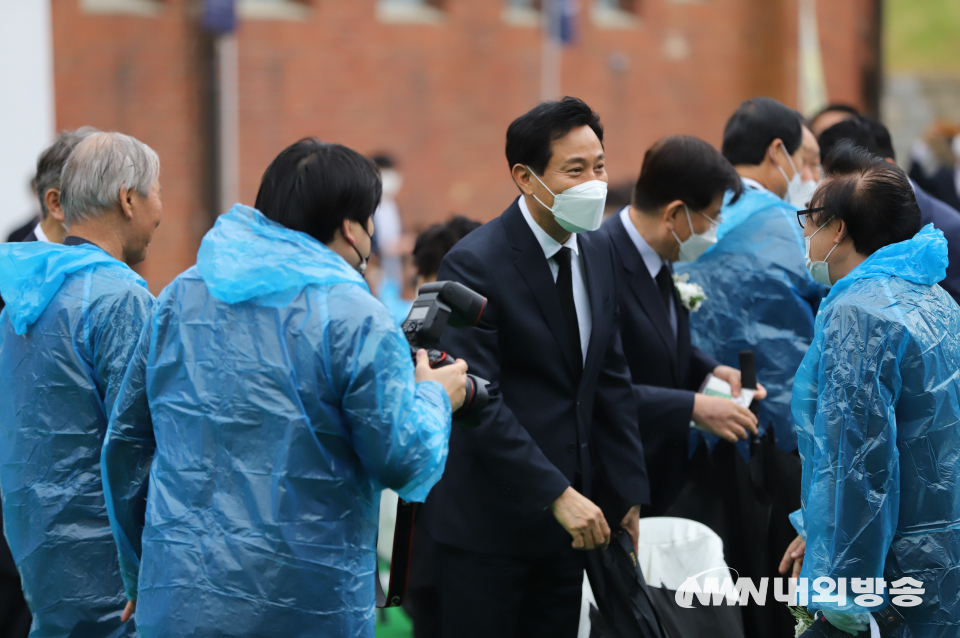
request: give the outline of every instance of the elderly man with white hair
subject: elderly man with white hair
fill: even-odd
[[[129,268],[142,260],[161,215],[158,156],[149,146],[121,133],[92,133],[77,145],[63,167],[59,192],[67,235],[63,245],[39,242],[0,245],[0,293],[8,304],[0,316],[0,381],[4,394],[0,407],[0,483],[5,531],[33,617],[31,636],[100,638],[136,635],[134,623],[124,623],[125,594],[105,505],[100,466],[101,449],[110,411],[142,327],[151,317],[155,301],[144,280]]]

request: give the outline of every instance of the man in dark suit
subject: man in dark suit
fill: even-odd
[[[503,214],[463,238],[444,258],[437,279],[459,281],[487,298],[487,305],[478,327],[446,331],[441,345],[449,354],[467,359],[472,373],[489,380],[491,400],[476,429],[453,428],[446,471],[427,502],[428,525],[436,546],[435,561],[441,600],[443,636],[455,638],[576,637],[586,551],[606,547],[613,532],[630,534],[636,544],[639,510],[649,496],[635,404],[620,341],[613,256],[607,244],[578,233],[597,228],[601,222],[607,182],[599,117],[582,101],[571,98],[543,103],[513,122],[507,130],[506,153],[514,181],[523,193]]]
[[[733,202],[741,194],[741,180],[731,164],[711,145],[695,137],[675,136],[659,140],[646,153],[633,196],[633,203],[608,219],[594,235],[611,242],[616,254],[621,338],[631,374],[636,401],[644,417],[641,434],[651,486],[651,505],[643,509],[646,516],[664,515],[687,481],[691,421],[702,429],[734,443],[757,431],[757,418],[749,410],[728,399],[697,393],[709,373],[729,383],[737,397],[742,383],[739,370],[724,365],[691,344],[689,310],[683,304],[674,283],[671,263],[681,258],[692,261],[715,241],[714,233],[725,192],[731,191]],[[761,390],[757,396],[762,399],[766,392]]]
[[[913,187],[918,206],[921,212],[921,226],[932,224],[943,233],[947,241],[949,262],[946,271],[946,278],[939,284],[960,304],[960,212],[954,207],[932,195],[911,178],[910,182]],[[847,139],[892,163],[896,163],[895,154],[888,129],[878,120],[866,116],[856,119],[842,122],[824,131],[820,140],[822,157],[824,161],[839,141]]]

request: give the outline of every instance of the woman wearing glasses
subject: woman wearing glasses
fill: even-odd
[[[807,264],[814,278],[832,287],[817,315],[814,340],[796,375],[792,404],[803,467],[802,507],[790,517],[800,534],[785,554],[780,571],[807,579],[810,611],[821,609],[829,622],[851,634],[869,629],[870,613],[892,602],[906,622],[893,636],[933,638],[960,635],[960,572],[957,567],[960,547],[960,307],[936,284],[944,278],[948,250],[942,233],[930,226],[920,229],[920,214],[908,179],[898,167],[845,142],[827,158],[828,178],[816,191],[809,209],[798,214],[805,236]],[[821,576],[834,580],[834,593],[844,589],[846,597],[828,603],[812,600],[823,584],[812,587]],[[895,589],[912,588],[920,598],[899,596]],[[885,580],[885,589],[878,587],[876,578]]]

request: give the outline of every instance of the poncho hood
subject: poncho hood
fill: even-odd
[[[220,301],[233,304],[281,292],[299,290],[310,284],[322,285],[353,284],[367,288],[366,282],[361,275],[336,253],[308,235],[285,227],[268,219],[260,212],[250,207],[238,204],[219,218],[214,227],[204,237],[197,257],[197,270],[213,296]]]
[[[830,305],[847,289],[859,280],[888,276],[896,277],[916,284],[932,286],[945,279],[948,262],[948,251],[946,239],[941,231],[928,224],[911,239],[886,246],[876,251],[846,276],[835,283],[821,308],[821,312]]]
[[[0,290],[16,334],[23,335],[39,317],[55,296],[68,275],[101,265],[123,269],[133,274],[129,267],[93,244],[70,246],[39,241],[0,244]],[[147,283],[137,276],[138,282],[146,289]]]

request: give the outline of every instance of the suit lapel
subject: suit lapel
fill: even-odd
[[[669,316],[660,296],[659,289],[642,259],[638,250],[618,219],[610,230],[625,269],[630,273],[630,288],[644,311],[657,330],[659,336],[672,355],[672,368],[676,382],[677,368],[677,338],[670,325]],[[673,290],[674,301],[676,304],[676,291]],[[679,332],[679,315],[678,317],[678,334]],[[677,307],[678,314],[682,311]]]
[[[574,366],[574,355],[570,350],[562,317],[562,312],[555,282],[544,254],[543,250],[523,216],[516,201],[503,215],[503,221],[511,245],[518,253],[514,265],[529,288],[539,307],[546,323],[557,343],[571,372],[575,371],[579,366]]]
[[[588,235],[580,234],[578,238],[578,246],[583,256],[584,278],[590,302],[592,324],[586,359],[584,363],[584,373],[583,378],[587,378],[586,370],[591,370],[597,363],[598,358],[602,358],[606,350],[606,343],[609,338],[609,331],[605,328],[609,323],[609,317],[603,317],[604,307],[603,301],[605,286],[601,279],[599,270],[600,256],[595,254]]]

